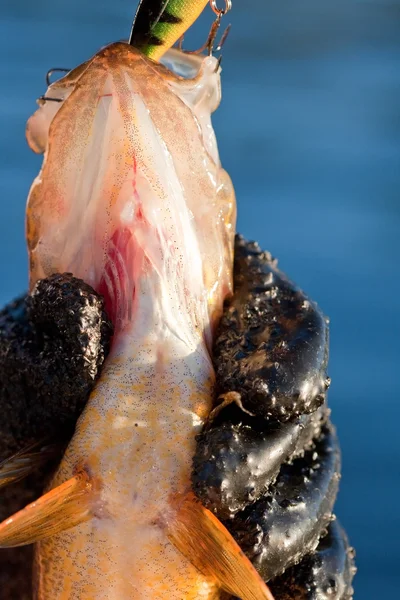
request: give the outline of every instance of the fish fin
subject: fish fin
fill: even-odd
[[[42,442],[29,445],[0,463],[0,489],[25,478],[36,470],[50,462],[61,458],[64,445],[52,444],[46,444]]]
[[[214,579],[222,589],[244,600],[273,600],[273,596],[253,566],[225,527],[212,513],[198,502],[192,494],[186,497],[174,500],[174,513],[166,517],[167,533],[170,540],[180,552],[185,555],[196,568],[206,576]]]
[[[77,525],[91,518],[92,514],[90,509],[93,497],[93,485],[86,472],[81,472],[59,486],[45,494],[37,500],[7,519],[0,523],[0,548],[21,546],[32,543],[59,533]]]

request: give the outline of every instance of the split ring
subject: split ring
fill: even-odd
[[[217,16],[221,17],[231,10],[232,6],[232,0],[224,0],[225,4],[225,8],[222,9],[218,8],[217,4],[218,0],[210,0],[210,5],[213,11]]]

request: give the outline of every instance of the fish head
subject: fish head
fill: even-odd
[[[130,327],[134,321],[158,327],[173,315],[180,315],[180,327],[198,330],[211,343],[212,330],[222,311],[223,300],[232,290],[232,263],[236,210],[234,193],[230,178],[221,166],[211,116],[220,101],[220,73],[216,58],[188,55],[174,49],[167,53],[163,64],[156,63],[125,43],[115,43],[103,49],[91,59],[49,87],[37,110],[27,123],[27,140],[32,150],[45,154],[42,167],[32,186],[28,199],[26,224],[30,267],[30,286],[55,272],[69,272],[84,280],[105,297],[107,309],[118,332]]]

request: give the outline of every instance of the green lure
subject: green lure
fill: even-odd
[[[202,13],[209,0],[141,0],[134,21],[130,38],[130,44],[138,48],[145,54],[154,60],[159,60],[164,53],[180,38]]]

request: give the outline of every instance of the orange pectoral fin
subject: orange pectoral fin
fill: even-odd
[[[36,542],[66,530],[91,518],[91,508],[93,497],[93,485],[85,472],[81,472],[61,485],[47,493],[7,519],[0,524],[0,548],[20,546]]]
[[[212,578],[226,591],[244,600],[274,600],[272,594],[255,569],[228,531],[216,517],[199,503],[192,494],[183,499],[181,498],[174,501],[174,514],[166,519],[168,537],[178,550],[188,558],[196,568],[206,576]]]

